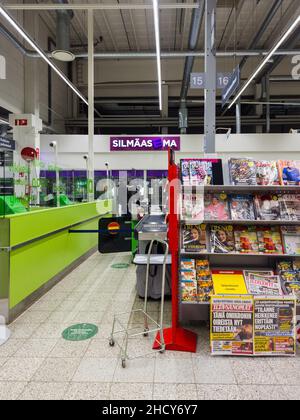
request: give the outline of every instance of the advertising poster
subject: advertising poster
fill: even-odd
[[[292,298],[260,298],[256,297],[254,300],[254,352],[255,356],[294,356],[296,353],[296,300]]]
[[[212,296],[211,301],[211,351],[212,355],[229,356],[249,356],[253,355],[253,301],[252,297],[246,296],[237,297],[231,296],[226,297],[216,296]]]

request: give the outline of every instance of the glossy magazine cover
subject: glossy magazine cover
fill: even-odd
[[[211,228],[210,238],[211,252],[214,253],[231,253],[235,251],[235,247],[233,227],[232,225],[212,225]]]
[[[279,160],[278,162],[278,166],[279,174],[281,185],[300,185],[300,161],[286,160]]]
[[[260,161],[256,161],[255,163],[256,167],[256,181],[257,185],[265,186],[274,185],[280,185],[279,173],[278,171],[277,162],[275,161],[269,161],[264,160]]]
[[[231,218],[233,220],[255,220],[255,212],[254,207],[253,196],[251,195],[231,195],[229,199],[229,203]]]
[[[224,192],[220,194],[206,194],[204,200],[204,212],[205,220],[211,221],[212,220],[221,221],[225,221],[230,219],[230,215],[228,201],[228,196]]]
[[[240,158],[230,158],[228,162],[229,168],[230,181],[232,185],[256,185],[256,168],[254,159]]]
[[[234,227],[235,248],[238,253],[249,254],[254,253],[258,253],[258,241],[256,229],[255,227],[239,226]]]
[[[279,196],[276,194],[268,194],[260,195],[256,195],[254,200],[257,218],[257,220],[269,221],[280,220],[281,218],[280,207]]]

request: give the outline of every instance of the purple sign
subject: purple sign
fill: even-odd
[[[142,136],[130,137],[125,136],[121,137],[110,137],[110,151],[166,151],[170,148],[176,151],[180,151],[180,136],[152,136],[146,137]]]

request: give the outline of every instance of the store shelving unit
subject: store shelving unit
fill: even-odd
[[[204,252],[206,253],[185,252],[180,248],[179,255],[178,276],[180,281],[180,264],[181,258],[193,258],[195,259],[208,258],[211,269],[243,269],[247,268],[252,269],[265,269],[269,268],[274,269],[276,260],[282,260],[300,257],[300,255],[249,253],[220,253]],[[214,185],[209,185],[202,187],[186,186],[182,187],[181,193],[203,192],[205,194],[210,193],[214,194],[225,193],[228,195],[235,194],[255,194],[259,193],[294,194],[300,194],[300,186],[283,186],[279,185],[265,186],[256,186]],[[231,225],[235,226],[239,225],[268,226],[277,226],[300,225],[300,221],[271,220],[198,220],[188,219],[180,219],[179,225],[180,233],[179,237],[182,238],[182,226],[185,224],[198,225],[196,224],[215,225]],[[181,322],[194,321],[205,321],[209,320],[209,302],[182,302],[180,297],[179,302],[179,317]]]

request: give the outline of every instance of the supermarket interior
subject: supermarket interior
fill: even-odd
[[[300,1],[290,0],[109,0],[92,2],[81,0],[4,0],[0,2],[0,400],[99,400],[108,411],[106,401],[128,401],[121,406],[137,408],[135,401],[173,401],[172,414],[198,415],[201,400],[300,400]],[[110,414],[121,414],[110,405]]]

